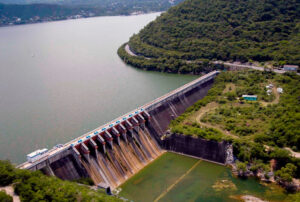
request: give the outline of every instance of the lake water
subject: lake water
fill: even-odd
[[[167,74],[141,71],[125,65],[117,55],[117,50],[120,45],[127,41],[132,34],[136,33],[148,23],[156,18],[160,13],[153,13],[148,15],[130,16],[102,17],[9,27],[0,28],[0,159],[9,159],[15,163],[25,162],[26,154],[43,147],[51,148],[58,143],[64,143],[107,122],[196,78],[195,76]]]
[[[144,15],[134,16],[102,17],[38,24],[0,28],[0,159],[9,159],[15,163],[25,161],[26,154],[36,149],[45,147],[50,148],[59,143],[64,143],[83,134],[196,78],[196,76],[167,74],[141,71],[124,64],[117,55],[117,50],[120,45],[128,40],[131,35],[138,32],[145,25],[156,18],[160,13],[155,13]],[[120,195],[135,201],[152,201],[156,199],[160,201],[231,201],[237,199],[243,194],[251,194],[271,200],[281,200],[285,198],[284,194],[276,188],[272,189],[259,184],[254,180],[242,180],[232,177],[230,170],[226,167],[171,153],[166,153],[123,184]]]

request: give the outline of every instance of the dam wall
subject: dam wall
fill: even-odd
[[[153,160],[163,153],[163,148],[170,150],[187,154],[218,162],[224,162],[224,149],[221,144],[217,144],[198,140],[193,141],[190,137],[173,136],[162,141],[162,137],[165,133],[171,120],[176,118],[197,101],[205,96],[211,87],[218,72],[214,71],[203,76],[140,107],[69,142],[59,147],[56,147],[48,151],[47,155],[33,162],[26,162],[20,165],[19,168],[33,170],[40,170],[46,174],[56,176],[62,179],[69,180],[73,180],[86,177],[90,177],[97,185],[105,188],[109,187],[113,189],[117,187]],[[210,155],[210,150],[214,150]]]
[[[216,162],[223,164],[227,163],[226,162],[227,156],[228,143],[224,142],[220,142],[208,140],[203,139],[195,137],[179,134],[172,134],[171,136],[164,138],[163,142],[163,146],[166,150],[173,151],[175,152],[193,156],[211,161]]]
[[[150,114],[151,118],[147,124],[147,126],[150,131],[150,133],[156,137],[158,142],[163,146],[162,141],[161,143],[161,138],[165,133],[171,121],[176,118],[181,114],[189,107],[193,105],[196,102],[204,97],[213,84],[213,79],[212,79],[198,83],[194,87],[180,92],[174,96],[161,102],[151,106],[151,107],[147,108],[147,112]]]

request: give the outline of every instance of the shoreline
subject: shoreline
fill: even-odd
[[[137,14],[132,14],[132,13],[127,15],[117,14],[108,15],[104,14],[105,15],[99,15],[87,17],[73,18],[66,19],[62,19],[47,21],[43,21],[33,22],[18,24],[10,24],[0,25],[0,29],[3,28],[11,27],[15,27],[27,25],[41,24],[48,23],[56,22],[69,21],[73,20],[88,19],[92,18],[107,17],[127,17],[136,16],[152,14],[158,13],[160,14],[166,11],[151,11],[149,12],[144,12]]]
[[[230,68],[251,69],[261,71],[273,71],[274,73],[281,74],[287,73],[290,72],[282,69],[281,70],[274,67],[271,69],[265,69],[264,67],[255,65],[256,64],[241,63],[238,61],[229,62],[227,61],[218,61],[210,60],[210,63],[214,65],[222,65]],[[120,46],[119,49],[125,44],[124,49],[126,53],[127,54],[131,57],[143,57],[147,60],[153,59],[143,55],[139,55],[133,51],[132,50],[129,45],[129,41]],[[186,63],[193,63],[198,60],[194,60],[196,61],[186,61]],[[300,73],[296,72],[295,72],[299,77]],[[127,62],[124,63],[128,64]],[[195,75],[194,73],[193,75]],[[119,56],[120,58],[120,55]]]

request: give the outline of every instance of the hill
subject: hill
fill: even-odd
[[[144,13],[160,11],[164,11],[183,0],[86,0],[88,1],[80,0],[66,0],[62,1],[46,0],[37,0],[31,1],[20,0],[12,1],[0,0],[0,26],[6,25],[21,24],[49,21],[69,19],[88,17],[98,16],[129,15],[135,13]]]
[[[158,7],[164,5],[172,5],[176,4],[181,1],[177,0],[127,0],[0,0],[0,3],[7,4],[17,4],[21,5],[40,4],[46,4],[67,5],[73,5],[71,6],[78,5],[99,6],[108,5],[112,5],[116,4],[123,5],[131,5],[134,7],[138,7],[142,5],[148,5],[152,4],[154,6],[155,4],[157,8]]]
[[[300,64],[300,1],[294,0],[263,0],[259,1],[255,0],[188,0],[170,9],[165,13],[142,29],[139,34],[132,36],[129,41],[130,50],[140,57],[131,56],[122,50],[119,50],[119,55],[128,63],[137,67],[160,71],[185,73],[190,72],[196,73],[204,67],[203,62],[207,62],[207,60],[239,61],[244,62],[248,61],[271,62],[275,65],[287,64]]]

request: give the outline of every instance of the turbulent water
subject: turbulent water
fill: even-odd
[[[103,147],[98,149],[89,148],[90,154],[82,155],[81,161],[83,165],[86,169],[90,177],[91,177],[95,184],[100,185],[105,185],[110,186],[113,190],[120,185],[150,162],[158,157],[163,152],[155,140],[150,134],[146,128],[140,128],[137,130],[133,129],[133,131],[129,132],[118,140],[107,145],[103,145]],[[101,145],[100,141],[98,145]]]

